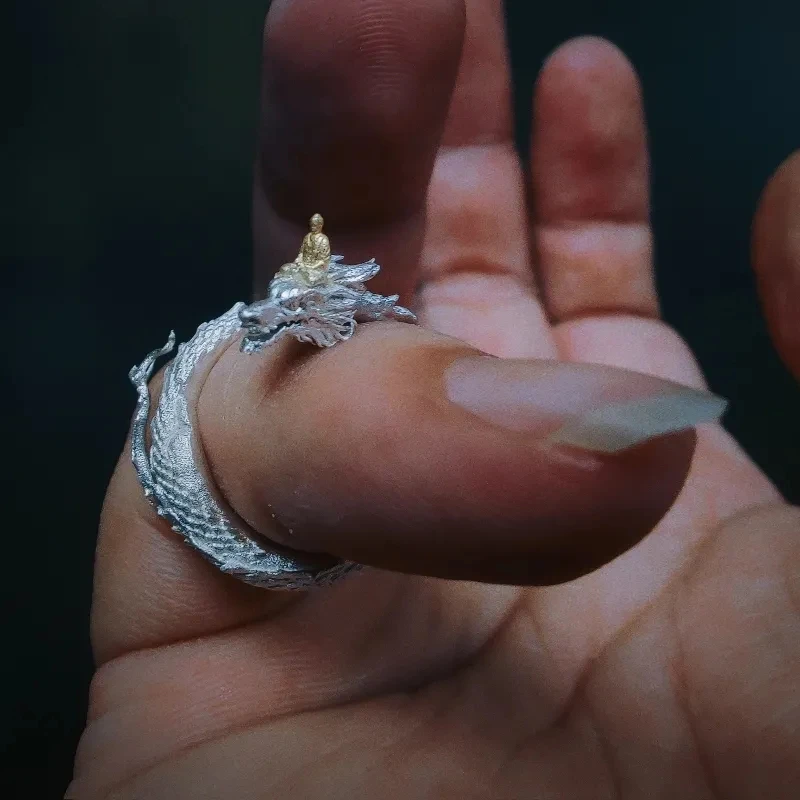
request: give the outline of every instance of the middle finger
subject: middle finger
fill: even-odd
[[[555,350],[548,322],[537,297],[531,267],[523,171],[514,145],[509,67],[504,28],[502,0],[466,0],[467,20],[463,55],[440,150],[437,155],[428,195],[428,221],[421,261],[421,286],[418,299],[423,323],[443,333],[456,336],[494,355],[509,357],[554,357]]]

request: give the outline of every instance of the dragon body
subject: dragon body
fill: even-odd
[[[414,314],[397,304],[397,296],[386,297],[369,292],[363,284],[381,269],[374,261],[354,266],[341,264],[339,256],[331,256],[324,282],[309,285],[295,275],[278,273],[270,285],[268,298],[248,306],[239,302],[219,318],[203,324],[189,341],[180,345],[174,358],[166,368],[159,401],[150,425],[151,443],[148,449],[146,438],[151,402],[149,383],[156,361],[174,350],[174,332],[163,347],[150,353],[142,363],[131,370],[129,376],[139,395],[132,428],[132,459],[146,495],[158,513],[199,552],[221,570],[251,584],[271,588],[300,589],[326,584],[357,568],[356,564],[282,548],[254,532],[231,510],[208,479],[204,458],[194,435],[196,395],[215,360],[211,355],[242,330],[240,349],[246,353],[256,353],[288,336],[325,348],[347,339],[353,334],[357,323],[385,319],[415,322]]]

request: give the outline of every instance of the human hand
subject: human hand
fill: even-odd
[[[381,291],[399,292],[418,309],[427,329],[388,323],[364,324],[349,343],[323,351],[291,344],[251,357],[231,347],[219,358],[198,398],[198,426],[213,475],[229,502],[256,529],[301,548],[329,552],[381,568],[308,595],[270,593],[219,575],[149,509],[125,450],[111,484],[102,520],[92,626],[98,669],[70,798],[410,798],[795,797],[799,786],[800,518],[719,425],[660,436],[611,456],[593,449],[558,446],[548,436],[579,412],[613,402],[660,397],[674,407],[675,385],[620,372],[619,366],[700,389],[703,380],[685,342],[658,318],[648,225],[647,156],[639,90],[632,69],[612,46],[597,40],[573,40],[548,59],[538,82],[534,112],[533,175],[524,176],[513,148],[501,11],[497,0],[469,0],[463,61],[458,71],[464,25],[462,0],[339,0],[334,4],[277,0],[267,26],[263,135],[255,187],[256,288],[261,295],[271,270],[293,255],[311,211],[324,212],[337,250],[352,260],[375,255],[384,266]],[[800,373],[800,327],[790,317],[800,298],[800,160],[794,159],[772,180],[756,222],[754,256],[768,319],[786,362]],[[691,392],[682,398],[683,423],[714,406]],[[520,361],[475,358],[475,349]],[[525,210],[528,181],[534,213]]]

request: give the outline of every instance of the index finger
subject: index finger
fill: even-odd
[[[262,120],[254,199],[254,224],[257,292],[261,292],[277,266],[295,256],[297,243],[312,213],[321,212],[341,248],[357,261],[379,255],[385,269],[375,282],[377,291],[410,295],[423,232],[425,195],[458,67],[464,29],[464,0],[339,0],[325,4],[314,0],[276,0],[269,11],[265,30]]]

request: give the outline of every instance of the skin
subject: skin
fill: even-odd
[[[101,523],[92,629],[98,668],[69,798],[488,798],[791,798],[800,784],[800,518],[720,425],[665,437],[614,457],[554,450],[471,418],[445,399],[440,376],[453,359],[478,350],[531,361],[555,358],[631,369],[700,388],[703,378],[685,342],[658,317],[648,219],[648,159],[639,85],[630,63],[607,41],[583,38],[566,43],[549,57],[539,77],[533,110],[532,175],[524,174],[511,142],[510,88],[499,3],[486,0],[341,0],[334,4],[276,1],[267,19],[262,141],[255,181],[256,288],[261,293],[274,267],[292,257],[311,211],[323,210],[337,250],[353,261],[376,254],[385,266],[375,290],[398,292],[418,310],[427,329],[385,323],[362,327],[349,344],[320,353],[290,344],[264,358],[222,353],[198,396],[199,433],[215,479],[234,508],[258,530],[293,543],[382,567],[321,592],[300,596],[254,590],[217,573],[161,523],[144,500],[125,452],[111,483]],[[765,311],[776,346],[789,368],[800,372],[800,157],[794,156],[767,185],[754,228],[753,258]]]

